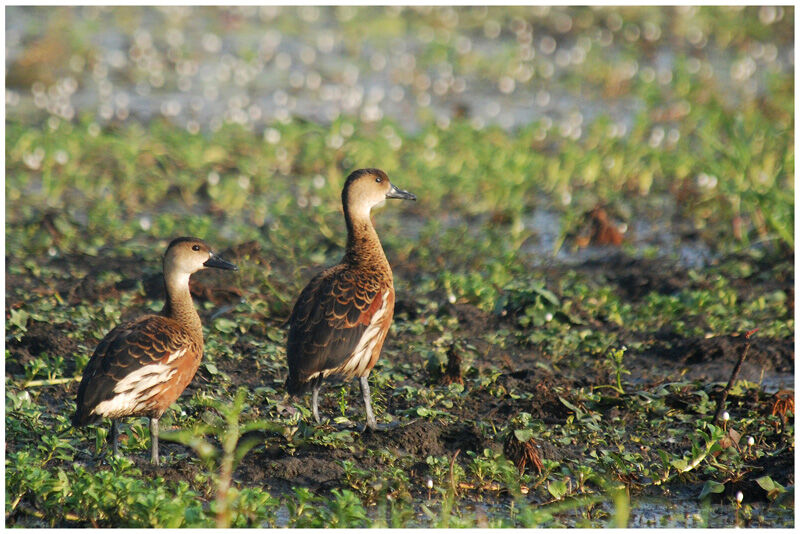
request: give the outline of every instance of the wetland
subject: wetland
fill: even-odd
[[[22,527],[384,526],[389,527],[794,527],[794,13],[792,7],[718,8],[303,8],[6,8],[5,345],[6,525]],[[340,259],[346,238],[339,196],[345,176],[357,167],[379,167],[419,201],[374,209],[374,222],[395,275],[395,320],[370,380],[376,416],[389,430],[362,433],[364,417],[357,383],[326,383],[319,399],[323,425],[313,424],[309,400],[286,396],[285,321],[299,292],[311,276]],[[109,456],[108,425],[75,430],[69,421],[81,372],[98,341],[118,323],[163,305],[160,256],[170,239],[195,234],[241,268],[235,275],[201,271],[190,282],[207,339],[203,362],[194,380],[161,420],[161,468],[149,465],[147,420],[131,418],[122,424],[121,458]],[[730,373],[747,350],[736,381],[727,389]],[[230,489],[220,468],[231,460]]]

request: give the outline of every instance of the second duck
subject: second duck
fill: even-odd
[[[348,238],[345,255],[340,263],[323,271],[312,279],[300,294],[290,317],[287,350],[289,373],[285,386],[292,396],[312,390],[312,410],[315,421],[319,424],[318,399],[322,379],[334,375],[349,379],[358,376],[365,406],[367,427],[377,429],[377,423],[372,411],[368,376],[377,361],[392,321],[395,299],[392,272],[370,217],[370,209],[386,199],[401,199],[416,200],[415,195],[394,186],[383,171],[376,169],[359,169],[349,175],[341,193]]]

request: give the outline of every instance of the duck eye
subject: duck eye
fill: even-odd
[[[196,244],[192,246],[192,250],[194,251],[198,251],[200,250],[200,246]]]
[[[375,181],[378,183],[381,183],[382,182],[382,178],[380,177],[376,177]]]

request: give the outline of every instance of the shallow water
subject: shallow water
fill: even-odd
[[[651,219],[641,217],[634,220],[631,228],[623,227],[626,246],[640,253],[646,250],[653,250],[657,257],[674,261],[679,265],[689,268],[701,268],[709,264],[715,257],[709,246],[700,239],[687,239],[682,234],[687,229],[671,222],[669,217],[660,215]],[[546,209],[535,210],[524,222],[525,227],[535,232],[535,238],[527,241],[523,247],[523,251],[531,255],[534,265],[557,264],[575,265],[594,260],[600,260],[616,253],[617,248],[609,246],[592,246],[577,248],[566,245],[558,246],[561,233],[561,216],[558,212]],[[673,205],[675,199],[665,198],[666,203]]]
[[[747,523],[745,513],[736,510],[734,503],[718,504],[697,502],[696,495],[638,496],[631,500],[627,528],[732,528],[766,526],[772,528],[792,528],[794,524],[793,517],[784,510],[775,510],[764,503],[750,503],[752,523]],[[562,527],[595,528],[613,527],[614,507],[612,503],[600,501],[588,518],[586,511],[573,511],[556,514],[555,518]],[[475,523],[472,527],[485,527],[491,519],[507,518],[512,507],[519,514],[519,506],[511,506],[511,500],[499,505],[486,502],[472,501],[463,508],[463,515],[474,519]],[[421,509],[407,528],[430,528],[432,521]],[[436,506],[430,506],[431,511],[440,516],[442,511]],[[597,510],[603,510],[605,517],[599,520]],[[461,504],[471,501],[468,499],[460,499]]]
[[[411,132],[432,120],[444,127],[456,116],[465,115],[479,128],[493,123],[509,130],[538,122],[566,137],[579,138],[600,115],[611,118],[611,136],[624,136],[646,104],[631,93],[610,94],[601,83],[580,79],[593,71],[586,58],[596,54],[625,80],[641,79],[664,86],[671,85],[678,60],[674,47],[676,41],[655,10],[651,22],[629,25],[621,35],[602,29],[603,10],[531,8],[526,18],[512,19],[509,25],[501,11],[486,8],[388,9],[308,8],[99,8],[8,7],[6,21],[7,116],[12,117],[60,117],[68,120],[86,112],[101,124],[163,117],[190,131],[216,130],[225,122],[239,123],[259,131],[295,116],[324,124],[343,116],[356,116],[367,122],[389,117]],[[793,48],[758,42],[745,53],[703,42],[689,49],[694,61],[690,67],[722,87],[731,103],[745,103],[764,95],[771,74],[792,72]],[[625,46],[639,41],[648,52],[632,59]],[[598,24],[579,31],[572,27],[588,16]],[[683,10],[676,16],[691,25],[693,11]],[[60,40],[58,50],[48,46],[48,35]]]

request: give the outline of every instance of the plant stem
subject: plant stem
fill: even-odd
[[[42,380],[34,380],[26,382],[22,384],[22,389],[26,389],[31,387],[35,387],[55,385],[68,383],[81,380],[82,376],[75,376],[77,377],[58,378]]]
[[[223,455],[220,464],[220,471],[217,492],[217,513],[216,524],[218,528],[229,528],[231,519],[230,515],[230,504],[227,500],[232,478],[233,466],[236,446],[239,439],[239,426],[238,419],[241,408],[241,396],[237,396],[233,409],[228,415],[228,427],[223,439]]]
[[[454,464],[457,457],[460,452],[460,449],[458,449],[453,456],[450,463],[450,470],[449,470],[451,486],[454,496],[458,497],[458,494],[455,482],[454,473]]]

